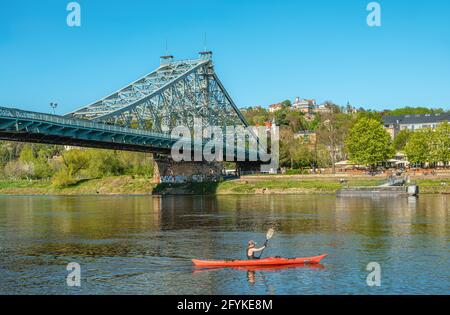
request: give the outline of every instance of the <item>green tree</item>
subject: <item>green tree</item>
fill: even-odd
[[[426,163],[432,163],[433,161],[432,155],[431,153],[433,145],[432,145],[434,134],[431,128],[426,128],[413,132],[410,136],[405,146],[404,150],[408,158],[409,162],[422,165]]]
[[[448,122],[444,122],[439,124],[434,133],[433,138],[434,138],[432,152],[433,157],[435,162],[442,162],[446,167],[450,161],[450,125]]]
[[[54,170],[50,164],[49,161],[53,156],[57,155],[61,152],[62,148],[61,146],[48,145],[44,144],[25,144],[20,148],[20,152],[18,160],[22,163],[31,165],[31,169],[33,169],[33,173],[32,178],[37,179],[45,179],[49,178],[54,174]]]
[[[281,105],[284,107],[282,108],[288,108],[292,106],[292,104],[290,100],[286,100],[282,102],[281,101]]]
[[[292,169],[294,166],[294,161],[293,157],[292,152],[293,147],[295,147],[295,142],[294,135],[292,131],[289,127],[285,126],[281,126],[283,127],[280,127],[280,139],[279,156],[280,166],[285,167],[289,167]]]
[[[349,116],[343,113],[339,110],[337,106],[330,106],[331,111],[328,113],[321,114],[322,123],[316,129],[318,141],[321,144],[325,145],[328,149],[329,154],[333,173],[336,173],[335,164],[340,156],[342,158],[342,149],[344,146],[344,140],[348,133],[350,126],[351,120]]]
[[[315,147],[314,152],[314,162],[316,167],[322,167],[320,168],[330,167],[328,166],[332,163],[331,161],[329,149],[326,145],[318,143]]]
[[[362,118],[357,121],[351,129],[346,140],[346,148],[350,156],[350,158],[353,162],[370,166],[372,169],[376,167],[376,165],[392,157],[395,152],[390,135],[384,128],[380,122],[374,119]]]
[[[312,149],[310,145],[308,144],[302,143],[298,140],[294,140],[295,144],[295,145],[291,147],[290,153],[292,157],[293,162],[293,166],[294,168],[298,168],[313,167],[315,164],[314,154]]]
[[[52,178],[52,183],[55,187],[60,188],[68,187],[76,183],[77,181],[75,177],[73,175],[70,169],[64,168],[62,168],[54,174]]]
[[[118,157],[121,161],[125,168],[124,173],[130,175],[135,176],[133,175],[148,177],[152,177],[154,169],[153,168],[153,158],[151,153],[147,153],[120,151],[118,153]]]
[[[63,153],[62,157],[64,165],[69,171],[72,176],[77,176],[83,170],[88,168],[90,160],[90,155],[88,150],[77,149],[73,149]]]
[[[382,120],[382,116],[381,113],[377,112],[378,111],[370,110],[360,109],[355,116],[356,118],[355,122],[356,122],[363,118],[371,119],[375,120],[380,121]]]
[[[34,177],[37,179],[47,179],[51,178],[54,173],[54,169],[53,168],[47,160],[43,159],[36,159],[34,163],[33,162],[34,168]]]
[[[411,130],[406,129],[402,130],[396,135],[393,143],[395,150],[399,151],[403,151],[406,144],[407,143],[412,132],[410,131]]]
[[[25,144],[21,151],[19,160],[22,162],[27,163],[34,163],[35,159],[35,158],[32,146],[31,144]]]
[[[4,169],[4,167],[10,160],[10,151],[9,151],[6,143],[1,141],[0,142],[0,171]],[[4,175],[2,174],[1,174],[2,176]]]
[[[259,106],[255,107],[251,107],[247,108],[241,110],[245,118],[250,125],[254,126],[258,125],[262,125],[267,121],[269,120],[269,112],[265,109]]]
[[[321,122],[321,117],[319,115],[315,115],[313,119],[313,120],[308,123],[308,128],[307,126],[306,130],[315,131],[316,131],[318,127],[322,121]]]
[[[289,110],[286,114],[286,120],[291,129],[294,133],[305,130],[308,130],[308,124],[303,115],[300,111]]]
[[[87,150],[77,149],[73,149],[63,153],[62,156],[63,166],[53,175],[52,180],[53,185],[59,188],[66,187],[75,184],[80,176],[81,171],[87,169],[89,165],[90,158],[90,154]]]
[[[289,126],[289,120],[287,119],[288,111],[290,110],[286,109],[280,109],[282,110],[277,110],[274,114],[275,122],[277,126]]]
[[[43,159],[47,160],[51,159],[56,156],[60,156],[65,150],[63,146],[55,145],[49,145],[37,144],[32,147],[34,147],[35,157],[36,155],[38,159]]]
[[[385,111],[384,115],[389,116],[398,116],[407,115],[426,114],[442,113],[445,112],[441,109],[434,109],[427,107],[412,107],[406,106],[408,107],[404,107],[393,110]]]
[[[100,178],[106,176],[115,176],[124,174],[125,167],[119,158],[116,151],[108,150],[91,149],[87,152],[89,156],[89,165],[87,170],[88,176],[96,178]]]

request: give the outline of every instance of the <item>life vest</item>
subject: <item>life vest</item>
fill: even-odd
[[[249,256],[249,250],[252,248],[248,247],[247,248],[246,255],[249,260],[256,259],[255,255],[254,257],[254,251],[251,256],[250,254]]]

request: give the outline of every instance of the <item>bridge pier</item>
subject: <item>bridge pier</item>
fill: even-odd
[[[216,182],[222,180],[224,166],[223,163],[213,162],[176,162],[167,156],[154,156],[154,180],[158,183],[189,183],[212,182]]]
[[[259,163],[255,162],[237,162],[237,172],[238,176],[254,174],[258,174],[261,173],[261,166]]]

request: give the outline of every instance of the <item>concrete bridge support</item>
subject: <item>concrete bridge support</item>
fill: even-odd
[[[222,179],[224,167],[223,163],[213,162],[215,163],[205,162],[175,162],[168,156],[154,156],[154,178],[157,183],[188,183],[211,182],[216,182]]]
[[[237,162],[237,170],[238,176],[248,175],[253,174],[257,174],[261,173],[261,166],[259,163],[255,162]]]

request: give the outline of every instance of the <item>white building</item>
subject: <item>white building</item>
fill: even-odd
[[[391,135],[394,138],[399,131],[407,129],[411,131],[419,130],[424,128],[428,128],[435,129],[439,123],[446,121],[450,122],[450,113],[440,113],[438,114],[430,114],[414,115],[392,116],[387,116],[383,117],[383,123],[386,129]]]
[[[273,104],[269,106],[269,112],[272,113],[276,112],[277,111],[282,109],[283,107],[284,106],[280,103],[278,104]]]
[[[293,104],[292,105],[293,108],[302,112],[303,113],[309,113],[313,112],[313,111],[316,106],[316,101],[313,99],[310,100],[306,99],[301,99],[300,97],[296,97],[296,98]]]

